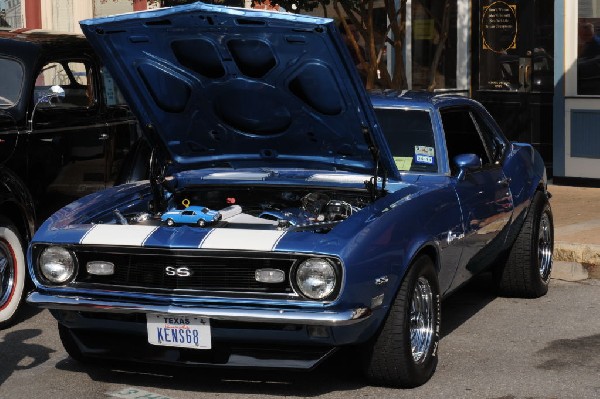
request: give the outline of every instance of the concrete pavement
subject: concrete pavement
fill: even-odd
[[[550,202],[554,216],[555,238],[553,278],[571,281],[582,280],[588,278],[600,278],[600,188],[575,187],[567,186],[549,185],[548,189],[552,196]]]

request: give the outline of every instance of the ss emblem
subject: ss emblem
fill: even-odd
[[[171,276],[188,277],[192,275],[192,273],[190,269],[186,267],[181,267],[177,268],[172,266],[167,266],[165,269],[165,273],[167,276]]]

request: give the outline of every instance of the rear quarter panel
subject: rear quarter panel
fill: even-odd
[[[522,143],[512,143],[502,166],[507,177],[511,178],[510,187],[514,204],[514,213],[513,220],[519,220],[523,219],[537,189],[541,189],[545,191],[547,183],[544,163],[540,155],[531,145]]]

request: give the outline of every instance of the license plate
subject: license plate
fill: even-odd
[[[147,314],[147,322],[148,342],[154,345],[180,347],[198,349],[211,349],[211,338],[210,323],[208,318],[192,316],[181,316],[161,314]]]

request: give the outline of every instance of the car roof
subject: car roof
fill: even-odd
[[[448,106],[467,105],[476,105],[477,103],[470,98],[453,93],[440,93],[425,91],[374,90],[369,93],[373,104],[375,108],[379,108],[391,107],[425,109],[434,109]]]
[[[37,44],[40,48],[52,48],[76,45],[87,44],[85,37],[81,34],[62,32],[49,31],[34,29],[36,30],[18,29],[0,29],[0,39],[9,40],[17,42]]]

